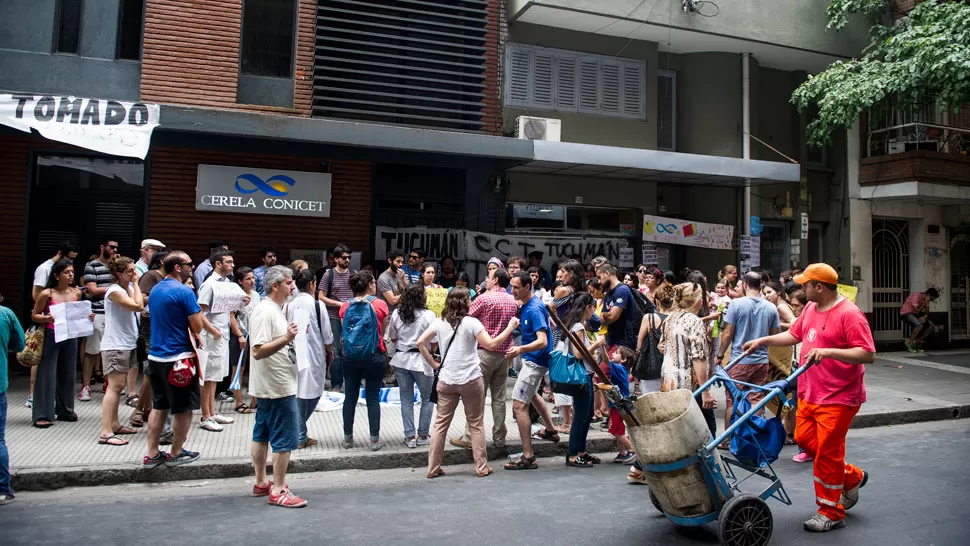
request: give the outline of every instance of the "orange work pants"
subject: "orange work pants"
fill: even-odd
[[[820,513],[832,520],[841,520],[845,518],[845,510],[840,501],[844,489],[852,489],[859,486],[863,478],[863,471],[855,466],[845,462],[845,443],[848,430],[853,419],[861,407],[834,404],[826,405],[811,404],[799,399],[797,409],[795,437],[797,444],[806,452],[814,458],[814,475],[816,499]]]

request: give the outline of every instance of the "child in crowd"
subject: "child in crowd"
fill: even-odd
[[[629,376],[629,371],[634,362],[634,352],[627,347],[619,346],[609,355],[610,361],[610,382],[619,389],[621,396],[626,397],[630,395]],[[626,434],[624,421],[615,406],[610,402],[609,419],[609,431],[617,441],[618,453],[613,462],[619,464],[629,464],[637,460],[632,444]],[[601,384],[597,386],[603,390],[610,390],[610,385]]]

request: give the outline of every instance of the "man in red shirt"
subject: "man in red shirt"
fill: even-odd
[[[929,304],[940,296],[937,289],[932,287],[921,293],[914,293],[907,297],[900,311],[901,320],[912,327],[912,332],[906,342],[907,349],[911,352],[922,352],[922,345],[925,340],[934,330],[934,324],[927,319]]]
[[[866,317],[858,307],[837,293],[838,273],[827,264],[812,264],[802,273],[794,277],[795,282],[804,286],[809,303],[789,331],[747,342],[743,349],[749,353],[762,346],[790,346],[802,342],[801,365],[815,363],[798,378],[798,404],[795,435],[798,445],[814,458],[814,478],[818,513],[804,523],[806,531],[824,532],[845,526],[845,511],[858,503],[859,491],[868,481],[868,473],[845,461],[845,439],[852,420],[866,399],[864,380],[864,365],[875,360],[875,345]]]
[[[492,437],[495,448],[504,448],[507,434],[506,417],[507,383],[510,362],[504,354],[513,346],[513,339],[510,335],[507,340],[494,351],[489,351],[479,346],[478,353],[486,389],[491,392],[491,404],[493,420]],[[491,272],[486,280],[487,291],[476,298],[471,304],[468,315],[480,320],[490,336],[496,336],[504,330],[518,311],[518,305],[514,297],[506,291],[510,283],[510,275],[506,270],[501,268]],[[452,438],[451,443],[456,446],[471,449],[471,439],[467,431],[461,438]]]

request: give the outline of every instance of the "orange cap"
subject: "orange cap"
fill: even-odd
[[[816,263],[808,266],[801,274],[794,276],[793,281],[798,284],[805,284],[809,281],[817,281],[828,284],[838,284],[838,274],[834,268],[824,263]]]

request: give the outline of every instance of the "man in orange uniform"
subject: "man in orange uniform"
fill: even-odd
[[[803,285],[809,302],[800,316],[787,332],[757,339],[744,345],[744,351],[751,352],[760,346],[790,346],[802,342],[801,365],[815,363],[798,378],[798,404],[795,435],[798,445],[814,458],[814,478],[818,513],[803,524],[807,531],[824,532],[845,526],[845,511],[858,503],[859,491],[868,481],[868,473],[845,462],[845,441],[850,424],[866,398],[864,379],[864,364],[873,362],[875,357],[874,341],[866,318],[859,308],[837,293],[838,273],[827,264],[812,264],[802,273],[793,278],[796,283]]]

